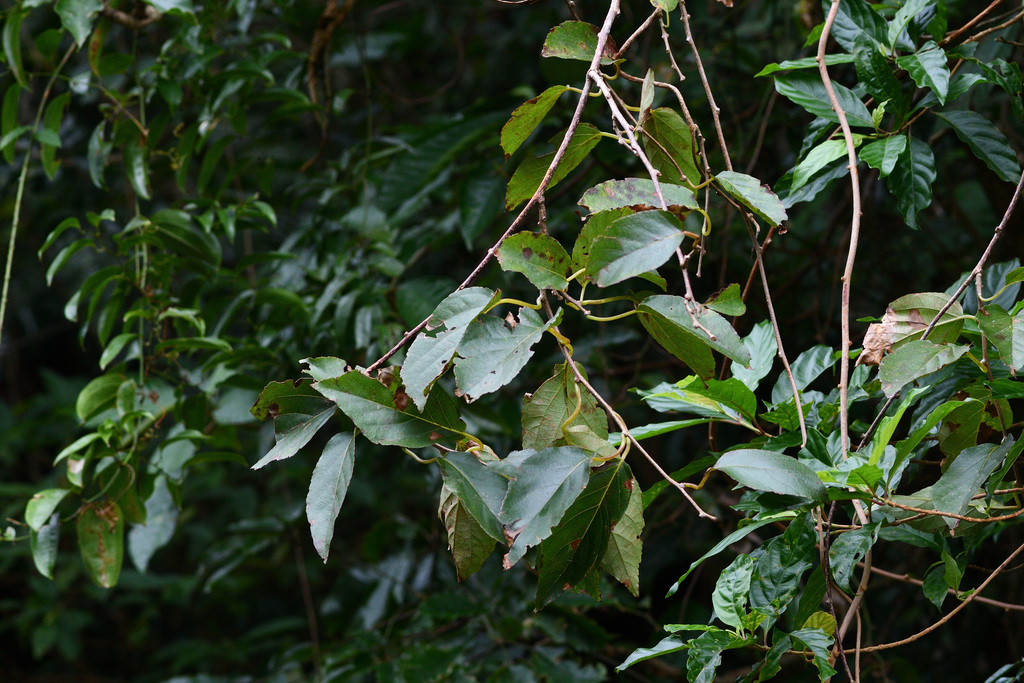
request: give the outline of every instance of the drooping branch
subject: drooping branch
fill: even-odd
[[[114,8],[105,2],[99,13],[100,16],[120,25],[133,30],[139,30],[159,20],[163,15],[151,5],[141,3],[137,3],[137,10],[133,13],[128,13]]]

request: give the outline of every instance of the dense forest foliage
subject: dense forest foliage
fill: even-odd
[[[325,0],[11,0],[2,7],[0,94],[0,229],[4,258],[0,316],[0,677],[14,681],[825,681],[1024,681],[1024,421],[1024,212],[1022,208],[1024,7],[1017,0],[627,0]]]

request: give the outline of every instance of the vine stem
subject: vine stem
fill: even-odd
[[[13,211],[2,290],[0,294],[0,344],[2,344],[5,315],[8,303],[9,287],[12,275],[17,233],[19,228],[21,208],[23,204],[24,192],[32,150],[32,137],[30,136],[28,145],[20,172]],[[52,88],[64,66],[77,48],[77,44],[72,44],[48,80],[35,116],[31,130],[33,136],[37,130]]]
[[[609,8],[602,26],[598,34],[597,45],[577,105],[565,134],[547,170],[536,191],[510,225],[484,256],[474,269],[454,291],[462,291],[477,279],[491,259],[495,257],[500,246],[507,238],[521,227],[530,211],[542,200],[547,186],[567,152],[569,144],[581,121],[583,112],[588,100],[595,76],[600,76],[599,68],[613,23],[620,11],[620,0],[610,0]],[[365,370],[366,375],[372,373],[406,345],[421,331],[428,325],[431,315],[407,332],[389,351],[388,351]]]
[[[906,574],[900,574],[892,572],[876,567],[871,567],[870,571],[880,576],[902,582],[919,586],[923,586],[924,582],[920,579],[916,579]],[[1024,605],[1003,602],[989,598],[979,596],[973,599],[980,603],[991,605],[1007,611],[1011,611],[1024,612]],[[956,596],[958,592],[952,588],[948,588],[946,593]],[[861,562],[857,566],[863,566]]]
[[[849,352],[851,347],[850,332],[850,301],[851,283],[858,244],[861,215],[861,200],[856,151],[853,141],[852,134],[845,112],[839,102],[830,79],[825,61],[826,44],[840,5],[841,0],[831,0],[831,7],[818,43],[817,60],[820,75],[833,110],[837,115],[847,148],[852,196],[852,214],[848,254],[842,281],[841,323],[842,327],[842,344],[840,378],[840,420],[841,442],[844,455],[849,451],[849,382],[850,366]]]

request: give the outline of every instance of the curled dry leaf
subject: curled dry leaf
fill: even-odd
[[[888,308],[880,323],[874,323],[870,325],[865,335],[862,352],[858,358],[857,365],[879,365],[884,354],[892,350],[895,324],[895,313],[892,308]]]

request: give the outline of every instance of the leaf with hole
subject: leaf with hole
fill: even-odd
[[[578,203],[593,214],[598,212],[624,208],[629,208],[637,212],[661,208],[661,204],[653,180],[634,177],[621,180],[608,180],[586,191]],[[688,210],[699,207],[692,191],[688,187],[661,182],[659,186],[666,205],[673,213],[685,215]]]
[[[551,57],[591,62],[597,50],[599,27],[582,21],[566,21],[551,30],[545,39],[541,54],[544,57]],[[609,65],[613,63],[613,59],[617,48],[613,40],[609,37],[605,45],[601,60],[601,65]]]

